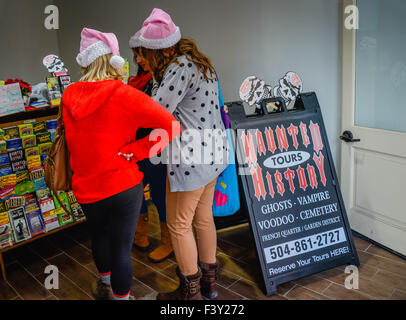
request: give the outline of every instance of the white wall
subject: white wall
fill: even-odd
[[[57,30],[45,30],[44,23],[45,15],[44,10],[47,5],[53,4],[53,0],[0,0],[0,80],[5,80],[9,78],[20,78],[28,82],[32,85],[40,82],[44,82],[47,75],[47,70],[42,64],[42,58],[49,54],[58,54],[58,49]]]
[[[69,69],[74,81],[79,78],[79,67],[74,60],[79,50],[81,28],[86,27],[94,28],[107,32],[115,32],[119,39],[122,56],[132,60],[132,54],[128,46],[128,38],[143,25],[141,24],[154,7],[162,8],[171,15],[176,24],[180,26],[183,36],[194,38],[202,50],[212,59],[220,78],[225,101],[238,100],[238,90],[244,78],[250,75],[256,75],[272,85],[288,71],[296,71],[303,79],[305,91],[316,91],[322,109],[330,143],[337,170],[339,166],[339,152],[341,84],[341,0],[254,0],[250,1],[236,0],[115,0],[34,0],[0,0],[0,25],[2,32],[2,48],[0,52],[0,79],[9,76],[17,76],[31,80],[42,80],[46,74],[41,62],[42,56],[59,50],[59,54]],[[58,6],[60,14],[60,27],[57,38],[54,31],[48,31],[43,28],[43,7],[53,2]],[[6,50],[2,49],[6,42]]]
[[[303,79],[305,91],[316,91],[322,109],[332,151],[337,168],[339,163],[340,105],[341,62],[340,57],[340,0],[254,0],[250,1],[232,0],[182,0],[122,1],[91,0],[77,1],[55,0],[61,12],[61,28],[59,32],[59,43],[60,53],[74,77],[78,77],[79,71],[75,62],[75,57],[79,49],[81,28],[86,27],[99,29],[105,32],[114,32],[119,37],[122,56],[131,59],[132,55],[128,45],[128,38],[142,26],[143,21],[155,6],[161,8],[170,14],[184,36],[194,38],[202,50],[212,59],[220,78],[225,101],[238,100],[238,90],[244,78],[250,75],[256,75],[272,85],[288,71],[296,71]]]

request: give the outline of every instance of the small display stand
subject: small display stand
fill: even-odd
[[[33,110],[16,113],[0,117],[0,128],[12,127],[28,123],[43,122],[56,119],[60,107],[50,107],[36,110]],[[61,224],[61,226],[46,232],[42,232],[38,234],[33,235],[29,238],[20,242],[15,243],[10,246],[0,249],[0,266],[2,277],[6,281],[6,272],[4,264],[3,254],[9,251],[25,245],[31,242],[36,240],[50,235],[65,229],[69,228],[86,221],[83,217],[82,220],[75,221],[71,223],[65,225]]]
[[[231,126],[235,134],[239,174],[242,181],[251,229],[257,250],[258,259],[262,272],[267,295],[276,294],[278,285],[286,282],[341,265],[348,264],[359,266],[359,262],[339,185],[319,104],[315,92],[299,94],[293,109],[287,110],[283,99],[279,98],[266,99],[262,101],[261,108],[251,115],[247,116],[241,103],[234,103],[229,108]]]

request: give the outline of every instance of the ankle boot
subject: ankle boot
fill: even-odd
[[[180,284],[178,288],[174,291],[167,293],[159,293],[156,300],[203,300],[200,290],[200,280],[202,275],[200,267],[198,271],[195,275],[187,276],[183,276],[177,267],[176,273],[180,280]]]
[[[161,231],[161,241],[160,245],[149,254],[148,257],[152,262],[156,263],[161,262],[168,258],[168,257],[172,255],[173,251],[169,231],[166,223],[162,222],[160,223]]]
[[[93,297],[97,300],[112,300],[113,298],[113,294],[111,286],[106,284],[101,281],[101,279],[98,279],[97,281],[92,284],[91,291],[93,295]]]
[[[218,265],[217,263],[213,264],[208,264],[200,262],[199,261],[199,265],[200,267],[202,272],[202,276],[200,284],[201,284],[201,292],[204,297],[210,299],[215,299],[218,295],[217,286],[216,288],[217,272]]]
[[[142,251],[148,251],[150,245],[148,237],[149,227],[149,214],[148,212],[144,214],[140,214],[139,217],[136,231],[133,242],[136,247]]]

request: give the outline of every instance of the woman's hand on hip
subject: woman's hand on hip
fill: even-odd
[[[123,153],[119,152],[118,155],[124,157],[127,161],[131,161],[134,156],[134,154],[132,153]]]

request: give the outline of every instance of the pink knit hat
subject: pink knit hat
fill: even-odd
[[[176,44],[181,39],[181,35],[179,27],[174,24],[170,16],[164,11],[155,7],[152,12],[148,18],[144,21],[143,26],[138,32],[131,37],[129,43],[131,48],[140,47],[144,47],[150,49],[163,49],[168,48]]]
[[[99,57],[108,54],[112,53],[113,55],[110,59],[110,63],[113,67],[117,69],[121,69],[124,65],[125,61],[119,54],[119,48],[118,41],[114,33],[103,33],[99,31],[91,29],[85,28],[81,32],[80,52],[77,56],[76,59],[79,65],[83,67],[87,67],[88,66]]]

